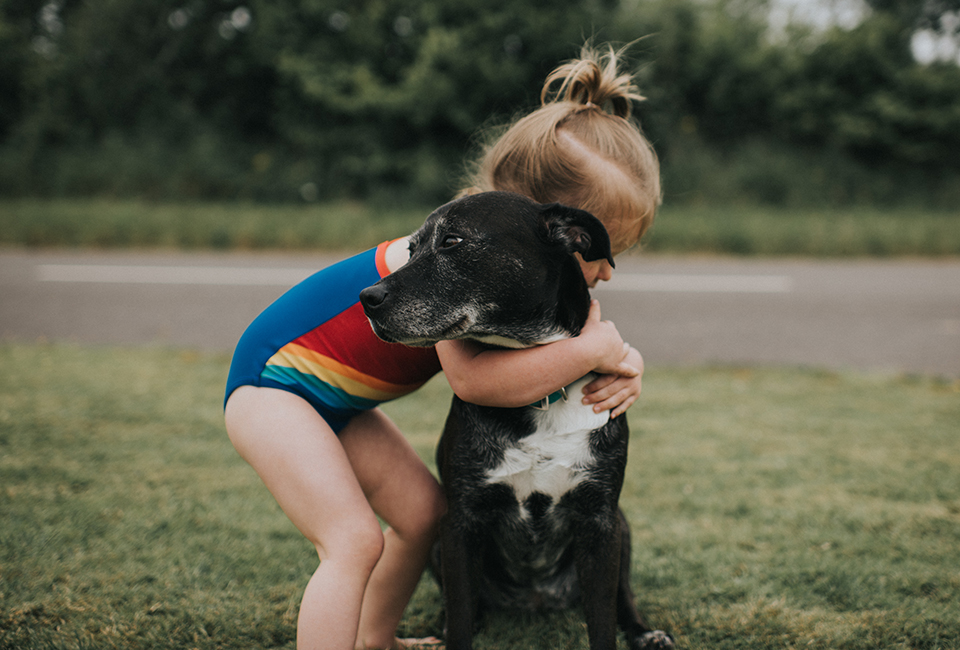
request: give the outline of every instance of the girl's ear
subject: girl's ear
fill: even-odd
[[[541,205],[540,223],[547,240],[565,248],[569,254],[580,253],[584,261],[593,261],[604,258],[614,267],[614,260],[611,252],[609,235],[601,221],[588,212],[560,204],[555,203]]]

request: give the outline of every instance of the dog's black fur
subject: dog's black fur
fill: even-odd
[[[479,608],[563,608],[582,603],[592,650],[614,650],[618,622],[631,650],[674,647],[670,635],[649,629],[637,612],[630,584],[630,541],[628,524],[618,506],[627,457],[628,430],[625,416],[598,415],[580,403],[579,392],[589,377],[574,385],[571,401],[559,400],[545,411],[527,407],[511,409],[476,406],[455,397],[437,451],[437,463],[449,507],[441,524],[440,569],[447,618],[446,641],[449,650],[469,649]],[[361,301],[376,333],[386,341],[428,346],[445,339],[470,339],[501,347],[525,347],[579,335],[589,310],[589,292],[574,252],[587,260],[612,259],[608,235],[601,222],[588,213],[557,204],[541,205],[514,193],[490,192],[453,201],[434,212],[411,238],[411,256],[406,265],[361,293]]]

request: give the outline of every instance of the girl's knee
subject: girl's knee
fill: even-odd
[[[335,530],[317,540],[313,540],[322,561],[334,561],[354,566],[356,570],[370,572],[379,560],[384,548],[384,536],[377,519],[357,518],[353,520],[342,520]]]
[[[431,489],[426,491],[414,502],[414,506],[408,510],[405,517],[393,527],[402,537],[413,539],[431,540],[437,535],[441,518],[446,513],[447,507],[446,499],[439,485],[434,485]]]

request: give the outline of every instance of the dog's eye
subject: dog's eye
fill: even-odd
[[[440,250],[447,250],[452,248],[459,244],[463,240],[462,237],[455,235],[448,235],[443,238],[439,247]]]

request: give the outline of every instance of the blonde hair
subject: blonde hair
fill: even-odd
[[[609,47],[603,55],[588,43],[583,48],[579,58],[560,65],[548,75],[541,93],[541,106],[512,124],[483,151],[462,195],[489,190],[514,191],[543,203],[558,202],[592,212],[604,223],[610,233],[614,255],[636,244],[651,224],[660,201],[659,165],[655,152],[631,116],[632,102],[643,100],[629,75],[618,71],[622,52]]]

